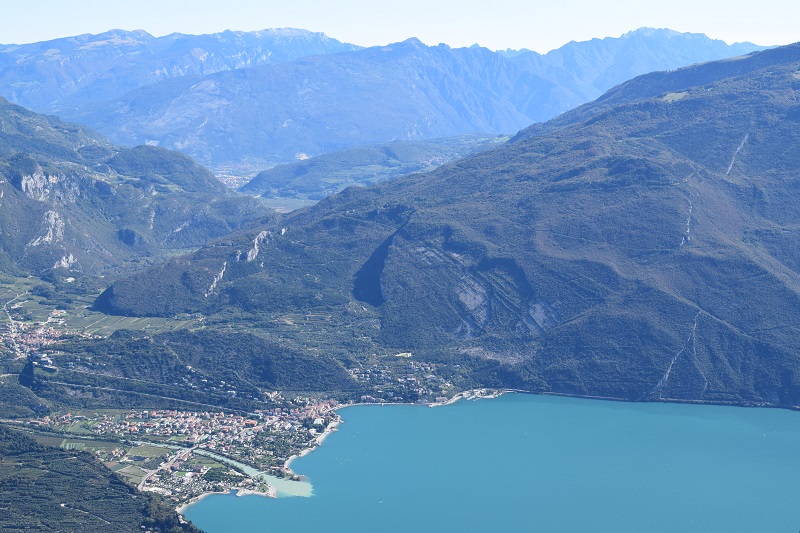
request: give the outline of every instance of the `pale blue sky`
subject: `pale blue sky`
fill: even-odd
[[[98,33],[114,28],[143,29],[156,36],[171,33],[212,33],[227,29],[252,30],[281,27],[291,27],[323,32],[340,40],[366,46],[395,42],[413,36],[430,45],[443,42],[453,46],[466,46],[477,43],[492,49],[525,48],[546,52],[571,40],[587,40],[595,37],[618,36],[627,31],[645,26],[670,28],[678,31],[703,33],[728,42],[747,41],[768,45],[800,41],[800,2],[785,0],[671,0],[660,2],[623,0],[330,0],[127,0],[0,0],[0,43],[26,43],[85,33]]]

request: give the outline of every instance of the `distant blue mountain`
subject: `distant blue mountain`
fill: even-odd
[[[176,33],[162,37],[154,37],[144,31],[113,30],[97,35],[88,34],[23,45],[0,45],[0,94],[13,102],[39,112],[60,113],[86,104],[115,98],[144,85],[172,78],[193,75],[203,75],[258,65],[279,63],[310,55],[356,50],[358,46],[342,43],[323,34],[295,29],[270,29],[256,32],[226,32],[204,35],[187,35]]]
[[[550,96],[533,116],[538,121],[543,121],[596,98],[612,87],[640,75],[655,71],[672,70],[693,64],[747,54],[766,48],[747,42],[729,45],[720,40],[712,39],[703,34],[682,33],[667,29],[642,28],[624,34],[618,38],[593,39],[588,41],[578,42],[573,41],[544,55],[522,49],[517,53],[511,50],[504,52],[515,64],[525,70],[552,81],[556,84]]]
[[[454,49],[444,45],[429,47],[415,39],[384,46],[362,49],[301,30],[271,30],[255,33],[225,33],[207,36],[174,35],[156,39],[142,32],[113,31],[99,36],[83,36],[22,47],[0,47],[0,93],[17,103],[90,125],[120,144],[155,144],[184,152],[207,164],[245,161],[257,164],[292,161],[297,154],[315,155],[357,146],[399,140],[417,140],[474,133],[487,134],[512,133],[533,123],[546,120],[593,99],[611,87],[643,73],[744,54],[762,48],[749,43],[732,45],[700,35],[653,29],[641,29],[622,36],[568,44],[545,55],[523,50],[498,53],[478,46]]]

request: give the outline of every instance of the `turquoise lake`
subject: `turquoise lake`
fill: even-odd
[[[798,532],[800,528],[800,413],[774,409],[755,409],[698,405],[626,403],[509,393],[497,399],[461,402],[437,408],[403,405],[348,407],[340,411],[345,423],[312,453],[291,463],[293,469],[313,482],[313,496],[271,499],[258,496],[211,495],[187,509],[185,515],[206,532],[420,532],[435,531],[626,532]]]

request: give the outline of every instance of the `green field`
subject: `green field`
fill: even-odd
[[[130,447],[124,446],[117,442],[73,437],[69,435],[61,436],[37,433],[30,433],[29,435],[40,444],[70,450],[77,450],[91,452],[100,451],[107,451],[115,449],[127,449]]]
[[[151,458],[163,456],[168,454],[171,450],[163,447],[142,445],[131,449],[128,455],[134,455],[138,456]]]
[[[65,439],[61,437],[55,437],[40,435],[32,435],[38,443],[48,446],[56,447],[60,447],[64,443]]]
[[[138,485],[146,474],[143,470],[136,466],[130,465],[118,470],[116,473],[124,478],[125,480],[134,485]]]
[[[108,336],[120,329],[126,329],[146,331],[153,333],[161,333],[196,327],[199,323],[195,320],[177,320],[165,318],[120,317],[114,316],[109,316],[83,309],[67,315],[64,325],[66,329],[94,335]]]
[[[108,336],[121,329],[145,331],[155,334],[185,329],[193,329],[201,326],[200,321],[191,317],[179,318],[151,318],[111,316],[90,310],[92,303],[99,293],[91,293],[80,296],[71,296],[69,303],[59,301],[61,316],[52,316],[57,307],[55,303],[35,294],[35,288],[44,286],[49,289],[55,290],[52,285],[37,278],[22,278],[0,277],[0,307],[13,299],[14,315],[15,319],[31,327],[44,324],[57,330],[104,336]],[[6,313],[0,313],[0,324],[9,322]]]

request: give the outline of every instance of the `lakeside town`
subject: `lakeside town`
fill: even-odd
[[[335,409],[354,403],[413,403],[427,405],[443,404],[465,397],[474,397],[476,393],[460,393],[451,381],[441,376],[436,364],[415,360],[413,354],[405,352],[372,357],[347,370],[363,392],[349,401],[264,390],[258,394],[258,407],[248,411],[216,409],[210,405],[200,409],[88,409],[54,410],[38,417],[3,421],[29,430],[36,439],[46,444],[93,453],[103,464],[140,490],[158,492],[181,506],[207,493],[235,491],[277,496],[276,480],[282,480],[281,486],[300,479],[289,467],[290,458],[306,453],[318,445],[342,421]],[[57,308],[38,321],[25,316],[25,309],[17,298],[6,302],[0,328],[0,342],[9,356],[46,379],[59,380],[64,371],[103,377],[102,367],[59,351],[58,343],[68,337],[96,338],[100,335],[70,329],[65,323],[68,312]],[[189,367],[183,385],[190,388],[208,387],[212,389],[218,385],[194,380],[194,371]],[[310,485],[298,483],[296,491],[310,491]],[[486,390],[477,396],[492,394]]]
[[[289,467],[290,459],[313,450],[342,420],[334,410],[343,406],[335,401],[310,398],[286,399],[274,392],[272,400],[277,403],[274,408],[255,411],[247,415],[210,411],[142,410],[66,413],[21,421],[3,421],[32,429],[47,442],[71,449],[82,449],[94,453],[104,465],[141,490],[157,492],[171,499],[178,506],[186,504],[207,493],[237,491],[275,497],[279,494],[273,480],[302,481]],[[459,400],[496,397],[501,391],[483,389],[459,393],[444,403],[452,403]],[[296,489],[301,492],[310,490],[310,484]]]
[[[333,429],[340,419],[334,411],[339,405],[335,401],[306,398],[284,399],[278,392],[272,398],[276,407],[255,411],[247,415],[210,411],[146,410],[89,412],[85,411],[46,416],[25,421],[4,421],[35,430],[37,434],[60,437],[62,447],[83,449],[93,452],[104,465],[141,490],[159,492],[179,504],[209,492],[225,492],[236,489],[276,496],[276,490],[268,483],[269,477],[299,480],[286,466],[290,458],[316,446],[326,432]]]

